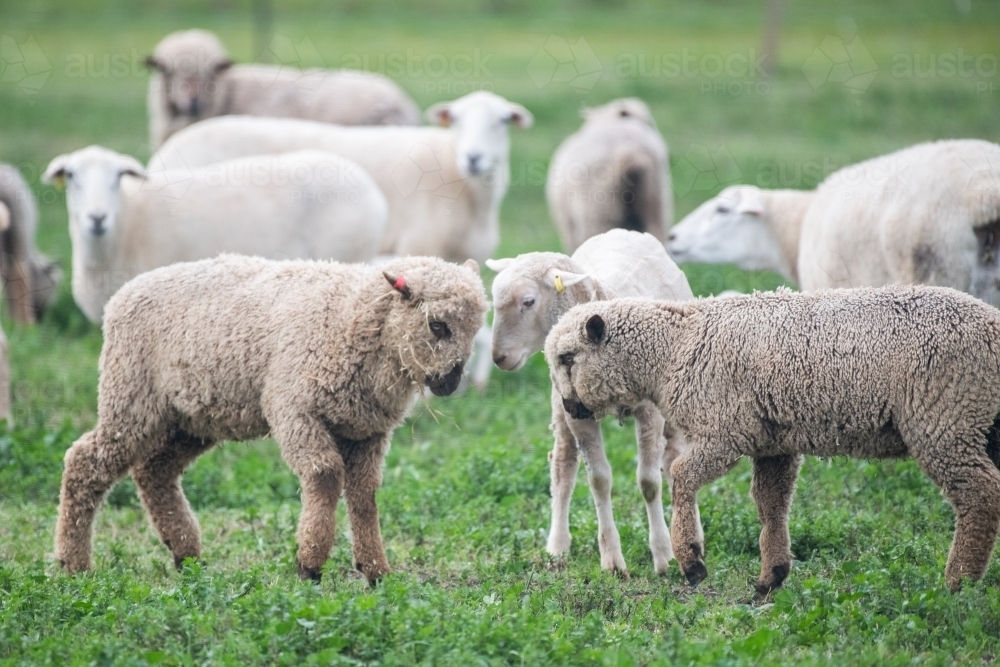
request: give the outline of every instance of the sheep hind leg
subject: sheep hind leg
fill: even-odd
[[[66,451],[56,527],[55,556],[69,573],[91,569],[92,565],[92,526],[96,512],[108,490],[125,475],[132,463],[133,450],[120,441],[114,441],[107,437],[105,431],[99,426],[81,437]]]
[[[549,452],[551,507],[550,526],[546,549],[551,556],[560,556],[569,551],[571,543],[569,520],[571,500],[579,467],[579,459],[576,439],[568,424],[568,417],[561,403],[561,396],[553,388],[552,407],[552,423],[551,428],[554,438],[553,449]]]
[[[956,527],[945,571],[946,583],[953,592],[961,588],[961,579],[979,580],[985,574],[994,548],[1000,523],[1000,470],[983,450],[982,436],[964,438],[954,447],[923,450],[914,453],[916,460],[924,472],[939,486],[954,509],[956,517]]]
[[[201,551],[201,539],[199,525],[185,496],[180,481],[185,468],[198,456],[215,444],[183,434],[179,434],[167,441],[164,447],[145,460],[132,467],[132,476],[137,486],[139,496],[149,515],[151,523],[157,531],[162,541],[172,553],[175,567],[180,569],[185,558],[199,558]]]
[[[758,597],[764,597],[772,590],[780,587],[790,571],[792,559],[788,526],[788,516],[802,459],[801,455],[781,455],[754,459],[754,466],[751,493],[756,503],[762,528],[759,540],[761,556],[761,573],[756,588]]]
[[[663,461],[665,440],[663,436],[664,420],[655,406],[644,402],[634,411],[636,435],[639,455],[636,476],[645,502],[649,529],[649,544],[653,559],[654,569],[657,574],[666,574],[673,556],[672,545],[664,516],[662,500],[662,477],[661,466]]]
[[[382,464],[388,448],[388,438],[384,436],[358,442],[341,442],[345,468],[345,493],[353,538],[353,549],[355,568],[364,574],[370,584],[374,585],[386,574],[391,571],[385,552],[380,530],[379,514],[376,502],[376,493],[382,482]]]
[[[570,425],[588,471],[588,480],[598,518],[598,541],[601,558],[601,568],[628,577],[628,573],[621,547],[620,538],[614,519],[611,500],[612,472],[610,464],[606,456],[599,422],[592,420],[571,420]]]

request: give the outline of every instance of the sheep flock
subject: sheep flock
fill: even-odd
[[[570,501],[582,460],[596,511],[600,566],[619,575],[629,572],[611,506],[611,469],[601,431],[601,418],[635,419],[636,481],[646,510],[653,571],[664,575],[674,560],[692,588],[708,577],[712,546],[702,530],[696,493],[747,457],[754,464],[751,491],[761,525],[757,595],[764,598],[784,583],[793,565],[788,517],[803,457],[913,458],[955,509],[956,527],[943,578],[950,590],[985,576],[1000,525],[1000,146],[975,138],[920,143],[834,171],[813,190],[771,190],[744,184],[727,186],[675,224],[669,149],[646,102],[631,96],[582,111],[583,125],[554,150],[544,188],[549,214],[566,254],[542,250],[501,259],[502,206],[511,182],[511,143],[531,140],[532,111],[517,102],[483,89],[421,109],[395,81],[374,73],[235,63],[214,33],[189,29],[166,36],[147,57],[150,161],[85,144],[52,158],[40,178],[65,190],[72,253],[71,294],[81,312],[103,328],[97,423],[65,452],[54,556],[69,574],[92,569],[94,519],[111,487],[130,474],[154,529],[178,566],[202,555],[201,530],[179,482],[186,467],[216,444],[271,436],[301,485],[297,562],[300,578],[318,581],[333,548],[338,500],[345,497],[355,566],[373,586],[390,571],[375,501],[392,435],[420,399],[487,389],[491,368],[514,373],[543,351],[551,378],[550,522],[546,550],[554,558],[570,558]],[[45,317],[63,273],[34,247],[38,205],[17,168],[0,164],[0,273],[10,318],[27,327]],[[799,290],[695,297],[678,263],[726,264],[778,273]],[[0,330],[0,418],[12,419],[7,340]],[[493,272],[491,304],[479,269],[483,264]]]

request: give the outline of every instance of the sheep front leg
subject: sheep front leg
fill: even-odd
[[[718,445],[689,442],[690,449],[673,463],[671,470],[674,479],[673,496],[672,540],[676,558],[681,570],[693,588],[708,575],[703,559],[705,554],[703,538],[699,536],[696,498],[697,492],[701,487],[722,476],[738,461],[741,455],[737,449]]]
[[[670,424],[665,422],[663,429],[663,435],[666,441],[663,453],[663,461],[662,470],[672,495],[673,492],[673,478],[671,472],[671,467],[674,461],[684,454],[688,450],[684,435]],[[704,538],[702,526],[700,519],[700,513],[696,504],[695,511],[698,541],[703,542]]]
[[[662,476],[661,469],[664,453],[664,440],[663,436],[664,420],[657,407],[650,403],[641,403],[634,411],[636,435],[638,446],[637,480],[645,501],[649,532],[649,544],[653,559],[654,569],[657,574],[665,574],[668,570],[670,561],[673,557],[672,545],[664,516],[662,500]]]
[[[578,450],[576,439],[568,424],[568,417],[562,405],[561,395],[553,387],[552,392],[552,422],[551,427],[554,437],[553,449],[548,456],[550,469],[551,513],[550,527],[546,550],[550,555],[559,556],[569,551],[571,543],[571,536],[569,526],[570,505],[579,466]]]
[[[115,441],[108,437],[100,425],[82,436],[66,451],[56,527],[55,556],[69,573],[90,569],[92,565],[92,526],[95,514],[106,493],[127,471],[132,463],[133,450],[120,441]]]
[[[185,468],[198,456],[211,447],[213,443],[190,437],[182,434],[169,441],[164,448],[148,459],[135,465],[132,470],[132,476],[137,486],[139,496],[149,515],[152,523],[164,544],[171,550],[176,568],[180,568],[185,558],[200,556],[201,550],[200,528],[181,487],[180,480]]]
[[[301,487],[302,509],[296,535],[298,546],[298,573],[300,578],[320,582],[322,566],[330,556],[335,534],[335,516],[337,503],[344,486],[344,463],[331,437],[319,422],[312,418],[300,417],[292,420],[272,422],[272,434],[278,442],[284,459],[300,481]]]
[[[588,471],[588,479],[598,518],[598,537],[602,568],[617,573],[627,576],[628,574],[621,547],[619,534],[614,520],[611,501],[612,473],[610,464],[606,456],[599,422],[591,419],[573,419],[566,415],[566,419],[576,440]]]
[[[761,555],[761,573],[756,587],[757,595],[762,597],[782,585],[790,570],[792,559],[788,526],[788,517],[798,474],[802,461],[802,455],[782,455],[779,456],[755,458],[751,491],[756,504],[762,528],[759,540]]]
[[[382,467],[389,441],[385,435],[365,441],[341,443],[345,466],[345,492],[353,537],[353,548],[355,567],[365,575],[372,586],[390,571],[380,531],[379,516],[376,500],[376,493],[382,482]]]

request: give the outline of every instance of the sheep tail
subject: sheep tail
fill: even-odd
[[[662,210],[661,195],[655,181],[656,176],[655,167],[647,154],[634,154],[626,157],[620,172],[621,227],[627,230],[641,232],[649,232],[658,237],[662,229]]]

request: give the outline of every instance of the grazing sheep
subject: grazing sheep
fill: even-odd
[[[800,235],[804,217],[815,196],[813,192],[790,190],[763,190],[754,186],[739,185],[726,188],[715,197],[703,203],[669,231],[666,247],[672,258],[679,263],[692,263],[733,264],[746,271],[775,271],[790,281],[798,283],[797,271]]]
[[[257,116],[301,118],[343,125],[419,125],[420,109],[399,86],[386,77],[372,73],[348,70],[301,70],[285,66],[261,65],[234,65],[222,44],[213,33],[202,30],[173,32],[160,42],[145,64],[153,71],[148,93],[151,143],[154,151],[173,133],[202,119],[229,114],[244,114]]]
[[[149,161],[149,170],[192,168],[248,155],[277,153],[305,148],[326,150],[355,161],[370,173],[389,201],[389,220],[379,253],[393,255],[431,255],[458,262],[471,258],[481,263],[491,256],[499,242],[499,210],[509,184],[509,124],[529,128],[534,120],[527,110],[492,93],[479,91],[454,101],[435,105],[427,111],[428,118],[451,128],[411,127],[340,127],[300,120],[242,117],[219,118],[197,124],[173,136]]]
[[[317,580],[333,546],[336,503],[344,491],[351,524],[355,565],[372,583],[390,570],[381,540],[375,495],[392,432],[406,416],[424,385],[440,396],[454,392],[488,305],[475,262],[462,267],[436,258],[401,258],[380,268],[301,260],[281,262],[227,254],[216,259],[177,264],[146,273],[129,282],[109,301],[104,329],[97,425],[66,452],[56,532],[55,555],[70,573],[91,568],[91,525],[103,496],[119,478],[130,472],[153,524],[178,564],[201,553],[200,530],[179,484],[184,467],[218,442],[273,436],[302,487],[302,508],[297,536],[299,576]]]
[[[814,192],[764,191],[748,186],[734,186],[700,207],[672,229],[667,248],[677,261],[733,262],[743,268],[777,270],[806,292],[826,288],[876,286],[891,284],[925,284],[957,288],[1000,308],[1000,145],[978,140],[949,140],[921,144],[844,168],[830,175]]]
[[[0,163],[0,217],[7,219],[0,234],[0,272],[7,295],[8,306],[11,316],[17,321],[30,324],[37,320],[50,304],[61,276],[58,265],[44,257],[35,246],[35,235],[38,217],[36,201],[32,192],[16,167]]]
[[[571,257],[559,253],[535,252],[512,258],[486,261],[489,267],[498,272],[492,287],[495,312],[493,326],[493,359],[500,368],[513,372],[523,367],[529,357],[543,348],[546,334],[565,312],[579,303],[625,296],[637,296],[684,301],[693,298],[685,276],[665,253],[661,242],[651,235],[617,229],[592,237],[583,243]],[[569,509],[579,464],[578,452],[583,453],[598,519],[598,541],[603,569],[627,572],[610,498],[612,479],[599,422],[569,419],[554,386],[552,390],[552,430],[556,439],[549,457],[551,481],[551,523],[546,551],[558,557],[570,548]],[[639,455],[636,476],[645,501],[649,526],[649,543],[656,572],[665,573],[673,554],[661,499],[661,466],[670,482],[670,463],[685,450],[683,440],[664,420],[652,403],[646,402],[633,410]]]
[[[563,141],[553,156],[546,183],[546,192],[550,214],[557,227],[566,252],[572,253],[588,238],[617,227],[651,234],[663,242],[674,217],[667,147],[646,104],[634,97],[614,101],[599,107],[582,111],[585,121],[580,130]]]
[[[73,252],[73,295],[79,307],[92,322],[101,323],[105,304],[121,286],[138,274],[177,262],[208,258],[227,252],[281,259],[294,258],[363,261],[373,257],[385,226],[386,204],[380,190],[364,170],[346,159],[321,151],[303,151],[275,156],[260,156],[225,162],[198,169],[165,171],[147,175],[144,168],[133,158],[94,146],[52,160],[42,179],[65,181]]]
[[[791,566],[788,514],[802,455],[859,457],[867,459],[913,457],[955,508],[956,530],[945,574],[950,589],[958,589],[961,577],[980,579],[988,566],[1000,519],[1000,311],[952,289],[920,286],[893,286],[799,294],[785,290],[736,298],[672,303],[633,299],[579,305],[562,318],[547,338],[545,351],[556,385],[570,413],[579,418],[597,416],[651,400],[686,437],[689,450],[674,462],[672,539],[678,564],[693,586],[706,576],[704,543],[695,523],[696,491],[726,473],[743,455],[754,459],[752,491],[762,525],[760,540],[762,567],[756,590],[762,595],[781,585]]]

